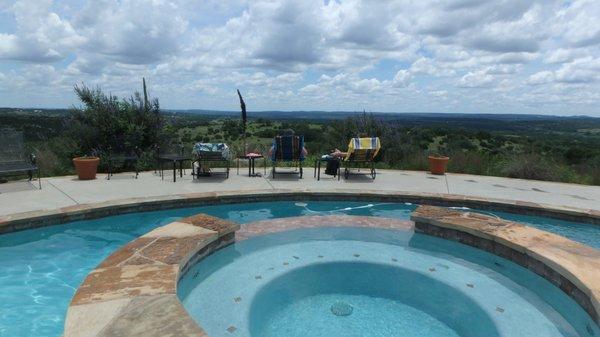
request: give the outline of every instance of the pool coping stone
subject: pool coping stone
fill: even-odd
[[[201,337],[206,335],[187,313],[177,297],[177,283],[197,255],[204,256],[215,250],[234,242],[234,232],[239,229],[239,224],[202,214],[193,216],[184,218],[153,230],[132,241],[113,253],[102,262],[85,279],[74,295],[68,308],[64,333],[64,337],[121,336],[194,336]]]
[[[561,236],[518,223],[483,214],[453,210],[441,207],[421,205],[413,212],[411,219],[415,224],[415,231],[459,242],[482,249],[512,261],[528,269],[545,278],[559,288],[577,302],[592,318],[596,323],[600,324],[600,251]]]
[[[269,201],[292,200],[298,201],[307,200],[373,201],[424,204],[440,206],[457,206],[549,217],[570,221],[600,225],[600,211],[595,210],[511,200],[487,198],[439,193],[396,192],[373,190],[350,191],[342,189],[333,189],[327,192],[304,191],[295,189],[267,189],[265,190],[253,190],[193,193],[153,197],[123,199],[97,203],[75,205],[52,210],[41,210],[0,216],[0,234],[82,220],[86,220],[121,214],[220,204]]]

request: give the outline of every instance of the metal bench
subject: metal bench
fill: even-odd
[[[37,176],[39,188],[40,190],[41,188],[40,170],[36,163],[36,157],[32,154],[26,155],[24,143],[23,132],[8,128],[2,128],[0,131],[0,176],[6,176],[27,174],[30,182],[33,178],[34,172],[37,172]]]

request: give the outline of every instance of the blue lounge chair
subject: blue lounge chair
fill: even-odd
[[[304,140],[303,136],[278,136],[273,139],[273,148],[271,156],[272,166],[272,178],[275,178],[276,174],[276,165],[279,163],[290,163],[292,168],[297,168],[297,172],[295,169],[292,173],[298,173],[300,178],[302,178],[303,174],[302,162],[305,160],[303,152],[304,146]]]

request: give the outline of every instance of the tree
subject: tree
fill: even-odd
[[[164,118],[161,113],[158,99],[149,99],[147,93],[144,79],[144,98],[138,91],[128,98],[121,100],[111,94],[107,95],[99,87],[93,88],[88,87],[84,84],[74,86],[74,90],[84,106],[73,108],[70,121],[70,136],[78,142],[80,154],[90,154],[94,152],[113,151],[125,151],[137,148],[141,150],[146,150],[161,141],[163,137]]]

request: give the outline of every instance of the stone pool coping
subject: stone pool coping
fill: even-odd
[[[440,207],[422,205],[415,210],[411,217],[415,224],[415,231],[463,243],[489,252],[512,261],[532,271],[548,280],[578,303],[592,318],[596,323],[600,324],[600,251],[558,235],[544,231],[515,222],[473,212],[463,212]]]
[[[142,336],[146,337],[173,336],[188,336],[203,337],[207,335],[186,312],[177,296],[177,284],[190,267],[209,254],[237,240],[243,240],[250,237],[299,228],[352,226],[357,227],[373,227],[408,231],[413,229],[412,221],[361,216],[340,215],[297,217],[260,221],[245,225],[242,230],[237,224],[211,216],[199,214],[157,228],[132,241],[113,253],[90,272],[71,300],[65,321],[64,337],[121,336]]]
[[[74,296],[67,312],[64,337],[155,336],[187,336],[206,337],[207,335],[186,312],[177,296],[177,284],[193,264],[214,251],[234,242],[236,237],[241,240],[254,236],[300,228],[341,226],[386,228],[396,230],[413,230],[413,222],[374,217],[339,215],[332,216],[283,218],[246,224],[242,229],[237,224],[207,215],[197,214],[160,227],[132,241],[112,254],[88,275]],[[461,212],[433,206],[420,206],[413,214],[414,229],[423,233],[457,241],[487,250],[502,257],[510,259],[545,277],[578,302],[598,324],[600,289],[600,252],[559,236],[495,217],[468,212]]]
[[[328,227],[358,227],[388,229],[393,230],[411,231],[415,228],[413,221],[381,217],[345,215],[328,215],[324,216],[318,215],[313,216],[303,216],[280,218],[256,221],[251,223],[246,224],[237,231],[235,235],[236,242],[245,240],[252,237],[292,230],[295,229]]]
[[[376,190],[363,190],[359,192],[340,189],[336,189],[326,192],[289,190],[285,189],[249,190],[179,194],[166,196],[122,199],[98,203],[82,204],[51,210],[33,211],[0,216],[0,234],[80,220],[84,220],[129,213],[229,203],[236,203],[289,200],[299,201],[308,200],[407,202],[418,204],[429,204],[439,206],[461,206],[486,210],[503,211],[522,214],[550,217],[570,221],[581,222],[600,225],[600,211],[591,209],[585,209],[512,200],[476,197],[470,196],[439,193],[431,193],[395,192]]]
[[[177,296],[177,285],[180,278],[188,271],[189,267],[211,252],[234,242],[235,231],[240,228],[237,224],[203,214],[197,214],[155,229],[129,243],[113,253],[101,263],[86,278],[73,297],[68,309],[65,321],[64,337],[119,336],[187,336],[202,337],[207,336],[186,312]]]

